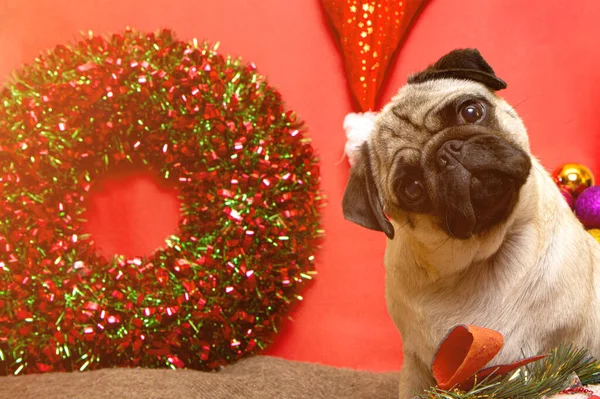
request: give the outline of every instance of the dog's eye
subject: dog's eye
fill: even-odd
[[[403,185],[402,189],[402,193],[407,201],[413,202],[418,201],[422,197],[424,193],[424,189],[422,183],[418,180],[407,180]]]
[[[465,123],[473,124],[478,122],[482,120],[485,115],[485,107],[482,103],[474,101],[468,101],[462,105],[459,111],[459,115]]]

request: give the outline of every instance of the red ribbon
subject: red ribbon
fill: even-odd
[[[527,358],[513,363],[483,368],[488,363],[499,353],[503,346],[504,339],[501,333],[490,329],[469,325],[459,325],[454,328],[441,343],[436,352],[432,366],[433,375],[439,388],[446,390],[456,388],[467,391],[473,388],[475,381],[484,379],[492,374],[496,376],[502,376],[525,365],[547,357],[547,355],[543,355]]]

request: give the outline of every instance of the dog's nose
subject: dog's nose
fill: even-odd
[[[441,148],[437,151],[437,164],[441,169],[453,166],[457,164],[461,158],[461,152],[464,142],[459,140],[449,140],[443,144]]]

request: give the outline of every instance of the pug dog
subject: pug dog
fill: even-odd
[[[358,160],[352,168],[342,203],[345,218],[363,227],[385,233],[387,240],[384,262],[386,274],[385,292],[388,312],[402,335],[404,355],[399,387],[399,399],[410,398],[435,385],[430,368],[437,347],[455,325],[471,324],[499,331],[505,336],[505,345],[492,365],[521,360],[524,354],[538,354],[565,343],[588,349],[593,356],[600,357],[600,246],[575,217],[549,174],[531,153],[526,128],[513,107],[495,93],[507,86],[476,49],[457,49],[421,72],[414,74],[377,116],[372,133],[361,148]]]

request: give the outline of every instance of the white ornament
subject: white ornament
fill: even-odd
[[[343,123],[343,127],[346,132],[347,140],[345,146],[345,152],[351,166],[355,164],[358,157],[361,145],[368,139],[374,127],[374,123],[377,113],[373,112],[367,112],[363,113],[351,113],[346,116]]]

